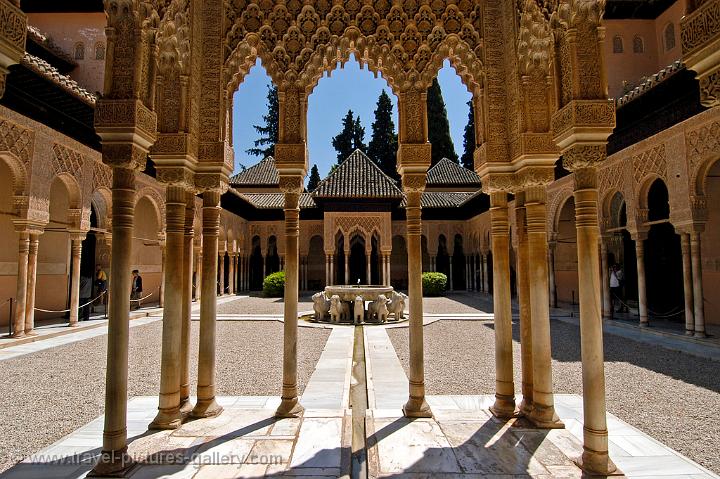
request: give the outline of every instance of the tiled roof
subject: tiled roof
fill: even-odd
[[[685,68],[681,61],[676,61],[658,72],[646,78],[637,86],[624,95],[617,99],[617,108],[621,107],[642,95],[660,83],[666,80],[678,72],[684,70]]]
[[[35,56],[26,53],[21,61],[22,65],[46,79],[56,84],[64,90],[88,104],[94,106],[97,99],[95,95],[82,87],[68,76],[62,74],[54,67],[45,61]]]
[[[27,37],[46,50],[55,56],[72,65],[77,66],[77,62],[69,55],[53,42],[49,37],[44,34],[36,27],[28,25],[27,28]]]
[[[446,158],[444,158],[427,171],[427,185],[480,185],[480,180],[478,176],[475,172],[464,167]]]
[[[282,209],[284,206],[284,193],[239,193],[239,196],[254,206],[259,209]],[[301,209],[313,208],[317,207],[310,193],[302,193],[299,200],[299,205]]]
[[[402,192],[388,176],[360,150],[356,150],[335,169],[330,175],[320,182],[313,194],[314,197],[355,198],[402,198]]]
[[[230,178],[230,185],[279,186],[279,175],[275,165],[275,159],[271,156],[269,156],[258,163],[238,173]]]
[[[475,195],[477,193],[469,192],[430,192],[426,191],[422,194],[421,203],[422,208],[426,208],[430,209],[435,208],[452,208],[460,206]],[[404,198],[399,207],[406,207],[406,202]]]

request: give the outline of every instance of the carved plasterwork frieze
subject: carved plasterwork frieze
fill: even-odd
[[[706,169],[715,161],[720,150],[720,121],[713,121],[686,132],[685,136],[686,152],[692,188],[700,195],[704,195],[704,187],[703,183]]]
[[[8,67],[19,62],[24,55],[27,31],[27,19],[25,14],[20,10],[19,5],[12,4],[7,1],[0,1],[0,97],[2,97],[5,89],[6,76]]]
[[[78,177],[79,182],[81,182],[82,172],[85,159],[82,154],[59,144],[55,144],[52,149],[54,153],[51,163],[53,174],[68,173],[75,177]]]
[[[26,167],[30,162],[33,153],[34,135],[33,131],[8,120],[0,120],[0,151],[7,151],[13,153]]]
[[[641,181],[650,174],[654,174],[663,179],[667,182],[667,165],[665,145],[661,144],[632,157],[633,171],[633,178],[635,185],[640,185]]]
[[[127,141],[134,140],[148,148],[155,141],[157,128],[157,116],[140,101],[131,99],[116,100],[108,99],[101,99],[96,103],[95,118],[95,129],[101,137],[107,132],[109,141],[116,141],[123,140]],[[122,138],[117,137],[122,134]]]
[[[683,62],[687,68],[696,72],[700,84],[701,102],[706,107],[720,106],[720,0],[708,0],[703,2],[695,2],[695,9],[681,20],[681,42],[683,54]]]
[[[614,100],[572,100],[552,116],[552,132],[559,145],[564,146],[577,139],[605,140],[615,127],[615,109]]]
[[[431,147],[430,143],[400,143],[398,146],[398,151],[397,155],[398,161],[398,170],[401,172],[406,171],[410,172],[427,170],[430,166],[431,162]]]

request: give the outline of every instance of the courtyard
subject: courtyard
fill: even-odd
[[[720,384],[716,362],[606,333],[605,337],[607,392],[607,412],[711,471],[720,472],[720,421],[715,413],[720,406]],[[107,335],[74,342],[68,333],[66,344],[0,361],[0,371],[7,385],[0,394],[0,408],[6,419],[0,426],[0,468],[12,477],[28,477],[28,470],[10,468],[19,460],[51,446],[103,414],[103,366]],[[493,322],[487,318],[492,309],[489,296],[459,292],[441,298],[424,298],[428,319],[425,326],[426,380],[429,396],[441,428],[444,420],[454,425],[458,418],[443,408],[442,398],[490,396],[494,391]],[[260,401],[278,394],[281,382],[282,360],[282,301],[270,298],[243,296],[225,299],[218,307],[217,388],[219,397],[255,397]],[[131,422],[144,431],[153,414],[159,385],[161,320],[151,316],[148,323],[131,327],[129,387]],[[582,391],[578,326],[552,319],[553,383],[559,409]],[[298,378],[302,400],[312,374],[326,366],[319,362],[322,352],[333,348],[328,341],[333,329],[302,321],[298,337]],[[407,372],[408,330],[400,323],[391,327],[365,326],[368,342],[377,332],[386,331],[394,349],[390,353]],[[393,401],[392,394],[381,394],[379,374],[370,369],[385,368],[383,358],[367,368],[370,376],[375,378],[376,402],[369,415],[380,414],[373,422],[380,429],[390,423],[383,418],[393,406],[379,403]],[[223,424],[242,430],[243,421],[256,421],[262,414],[228,408]],[[539,477],[548,472],[541,460],[547,452],[535,451],[538,462],[520,463],[521,473]],[[252,477],[280,469],[257,464],[238,471],[239,464],[222,470],[234,470],[239,475],[226,477]],[[657,454],[651,450],[632,450],[638,445],[630,441],[621,446],[611,444],[610,455]],[[516,386],[519,390],[520,353],[517,324],[514,320],[513,354]],[[147,419],[139,424],[133,420],[133,407],[140,407]],[[197,349],[191,348],[191,377],[196,377]],[[198,320],[192,322],[191,344],[197,344]],[[307,298],[300,297],[300,313],[312,308]],[[409,423],[401,427],[395,419],[393,429],[410,431],[417,427]],[[487,440],[503,428],[499,424],[479,435],[488,434]],[[566,463],[563,470],[570,476],[580,471]],[[478,409],[476,418],[487,414],[487,409]],[[528,429],[523,437],[527,440],[535,433]],[[340,330],[352,331],[352,326],[339,326]],[[327,392],[338,384],[328,383]],[[482,461],[494,461],[492,454]],[[423,460],[411,467],[422,467]],[[401,386],[400,399],[406,396]],[[432,447],[425,452],[433,457]],[[376,444],[381,452],[383,441]],[[373,467],[372,453],[368,464]]]

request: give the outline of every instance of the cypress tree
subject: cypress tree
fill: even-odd
[[[268,85],[267,103],[268,113],[263,116],[264,125],[254,125],[253,127],[260,136],[254,143],[254,148],[247,149],[246,153],[263,158],[274,155],[274,147],[278,140],[279,124],[279,113],[278,92],[276,87]]]
[[[372,136],[368,146],[367,153],[371,160],[375,162],[382,170],[386,174],[392,178],[398,179],[396,167],[397,141],[397,136],[392,118],[392,103],[384,88],[378,99],[374,115],[374,120],[372,124]]]
[[[365,153],[366,153],[367,147],[364,143],[365,131],[364,127],[362,127],[361,122],[359,115],[358,115],[355,120],[353,127],[353,150],[358,149]]]
[[[350,109],[342,121],[342,131],[332,139],[332,144],[337,152],[337,162],[338,164],[345,160],[354,150],[354,141],[356,136],[354,116],[352,111]]]
[[[436,77],[427,92],[427,102],[428,132],[429,140],[432,145],[432,165],[434,165],[443,158],[447,158],[457,163],[458,157],[455,151],[449,128],[447,113],[440,86]]]
[[[469,108],[468,118],[468,122],[465,127],[463,139],[463,145],[464,151],[461,157],[461,165],[471,170],[474,170],[474,156],[473,156],[476,145],[474,113],[473,109],[472,101],[468,101],[467,104]]]
[[[310,193],[315,190],[321,180],[317,166],[318,165],[314,165],[311,169],[310,177],[307,185],[307,189]]]

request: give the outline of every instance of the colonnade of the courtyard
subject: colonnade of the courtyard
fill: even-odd
[[[518,281],[520,285],[523,413],[538,428],[562,427],[554,410],[550,361],[547,186],[553,181],[553,165],[562,154],[564,166],[574,172],[571,189],[574,202],[582,356],[584,435],[581,468],[600,475],[616,470],[608,454],[603,355],[598,169],[606,158],[605,144],[614,126],[614,104],[608,100],[601,52],[604,33],[601,23],[604,2],[562,0],[544,12],[534,0],[516,3],[488,0],[480,4],[445,5],[441,16],[426,8],[442,31],[420,40],[414,17],[403,13],[404,5],[394,5],[392,22],[357,21],[336,4],[328,25],[337,30],[335,37],[317,38],[314,53],[302,54],[282,33],[258,36],[255,27],[281,28],[259,17],[230,11],[238,23],[226,26],[224,5],[219,0],[162,5],[111,0],[105,3],[108,15],[105,95],[96,106],[95,125],[103,144],[102,161],[112,168],[112,240],[104,439],[101,458],[94,470],[95,475],[120,474],[132,464],[127,454],[127,420],[130,272],[138,176],[149,154],[156,167],[158,181],[165,184],[165,305],[163,316],[160,405],[152,428],[177,428],[186,416],[209,417],[223,413],[215,398],[216,305],[221,199],[233,165],[230,128],[232,93],[259,55],[279,90],[279,137],[274,152],[284,199],[284,269],[286,273],[282,400],[276,413],[280,418],[302,414],[297,385],[297,325],[299,278],[299,200],[307,167],[307,100],[319,77],[353,55],[388,80],[399,102],[398,170],[405,199],[405,233],[409,303],[409,398],[403,410],[408,417],[429,417],[432,413],[425,399],[423,356],[422,249],[421,200],[431,156],[427,125],[426,91],[443,60],[449,58],[473,94],[476,123],[475,167],[490,198],[490,232],[495,333],[496,399],[491,411],[504,419],[517,415],[512,355],[510,193],[518,234]],[[190,217],[198,194],[202,197],[200,308],[197,404],[189,403],[189,336],[193,254]],[[32,228],[20,229],[19,259],[23,270],[29,259]],[[392,31],[403,37],[391,50],[382,46]],[[3,8],[18,11],[17,5],[2,0]],[[312,15],[298,24],[314,24]],[[520,13],[520,29],[513,23]]]

